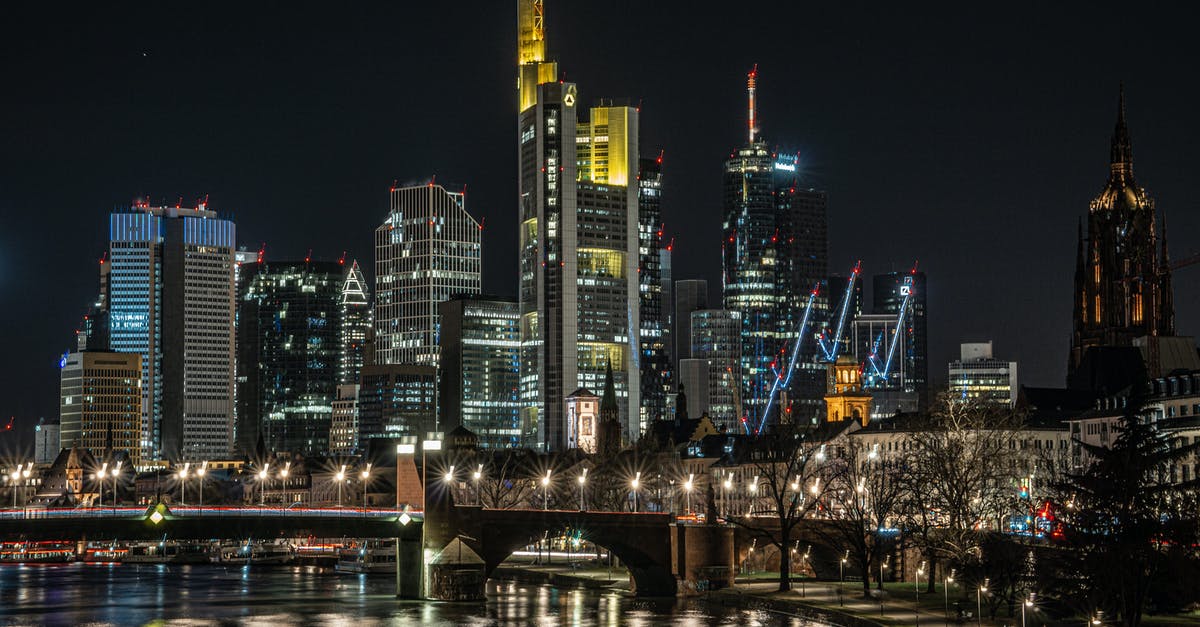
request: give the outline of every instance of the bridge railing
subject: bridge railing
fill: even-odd
[[[401,514],[395,509],[328,508],[292,508],[288,509],[253,507],[177,507],[169,510],[173,517],[272,517],[276,518],[305,517],[377,519],[385,519],[397,517]],[[97,508],[44,508],[0,509],[0,520],[9,519],[31,520],[40,519],[133,519],[146,517],[147,507],[115,507]],[[422,512],[409,511],[409,517],[418,520],[422,518]]]

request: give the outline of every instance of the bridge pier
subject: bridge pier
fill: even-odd
[[[678,593],[685,595],[732,586],[736,574],[735,549],[735,536],[733,527],[721,525],[671,525],[671,572],[679,580]]]
[[[425,567],[422,552],[420,537],[396,537],[396,596],[401,599],[418,600],[423,599],[423,582],[425,578]]]

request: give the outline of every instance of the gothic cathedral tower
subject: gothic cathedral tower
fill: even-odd
[[[1167,251],[1165,224],[1159,234],[1153,200],[1134,180],[1130,134],[1126,125],[1123,87],[1120,94],[1117,120],[1111,142],[1110,173],[1105,189],[1090,203],[1086,238],[1080,226],[1074,287],[1073,335],[1068,367],[1069,378],[1079,366],[1089,348],[1101,346],[1131,346],[1138,336],[1174,336],[1174,316],[1170,269]]]

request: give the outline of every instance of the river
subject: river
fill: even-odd
[[[343,625],[361,627],[380,625],[564,625],[587,626],[624,625],[674,625],[815,626],[812,622],[778,613],[718,606],[696,599],[639,599],[604,590],[570,589],[493,580],[488,582],[487,604],[458,604],[396,600],[393,577],[339,574],[313,567],[257,567],[130,565],[76,563],[68,565],[0,565],[0,625],[144,625],[150,623],[169,625]]]

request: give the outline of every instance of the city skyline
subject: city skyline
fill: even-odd
[[[1101,186],[1118,82],[1124,78],[1140,180],[1169,218],[1176,260],[1190,256],[1198,218],[1188,213],[1186,139],[1197,127],[1181,107],[1193,87],[1154,79],[1164,68],[1139,62],[1136,38],[1124,54],[1102,55],[1069,70],[1079,83],[1066,87],[1042,74],[1008,78],[1008,87],[1034,86],[1018,95],[981,91],[968,76],[960,90],[876,100],[872,107],[895,115],[892,132],[865,139],[878,120],[853,119],[853,88],[774,56],[769,38],[703,70],[687,65],[665,83],[686,80],[705,87],[707,97],[668,91],[638,75],[588,58],[588,51],[611,50],[629,24],[614,23],[590,7],[554,5],[548,14],[551,55],[580,83],[582,104],[604,95],[625,95],[642,104],[643,149],[662,145],[665,157],[663,213],[668,237],[675,237],[674,277],[710,279],[710,302],[719,299],[719,270],[712,261],[720,239],[720,163],[743,131],[743,75],[754,62],[761,63],[760,125],[774,143],[795,143],[813,185],[830,193],[830,272],[845,272],[860,257],[867,275],[905,269],[917,258],[930,277],[931,370],[939,374],[960,343],[995,338],[998,352],[1019,361],[1026,384],[1062,386],[1069,336],[1075,227]],[[487,34],[478,44],[463,33],[461,58],[449,56],[459,74],[485,66],[499,75],[477,78],[479,104],[463,107],[475,116],[445,148],[400,139],[427,129],[394,111],[392,127],[375,129],[393,145],[375,145],[327,178],[326,188],[306,180],[295,191],[280,188],[286,179],[311,177],[339,150],[354,150],[354,133],[308,139],[296,116],[333,127],[360,113],[359,102],[299,100],[258,131],[234,124],[219,103],[247,73],[233,57],[188,54],[150,36],[136,44],[117,40],[95,60],[110,78],[166,84],[185,83],[190,71],[216,80],[218,97],[197,91],[194,108],[142,126],[145,114],[166,113],[139,96],[128,126],[69,116],[53,131],[54,110],[76,111],[57,99],[49,112],[31,113],[27,104],[7,103],[28,126],[15,130],[19,155],[6,156],[3,214],[18,225],[0,236],[0,294],[5,294],[4,328],[22,328],[12,296],[22,294],[55,310],[32,321],[33,329],[8,336],[29,368],[6,367],[5,379],[30,397],[12,399],[19,430],[31,432],[39,414],[52,418],[57,401],[55,355],[72,346],[70,334],[95,293],[94,262],[103,251],[100,232],[108,209],[147,193],[157,202],[212,194],[212,209],[233,214],[249,249],[265,240],[268,259],[294,258],[312,247],[317,258],[334,259],[345,249],[351,258],[369,259],[371,230],[386,214],[388,182],[429,178],[466,185],[484,226],[484,291],[516,295],[516,159],[512,149],[511,6],[481,9],[468,24]],[[36,237],[47,229],[41,218],[27,215],[39,201],[72,213],[78,232],[58,231],[56,243]],[[254,175],[257,159],[239,155],[272,138],[311,154],[309,158],[275,154],[283,162]],[[1194,335],[1198,298],[1181,270],[1176,301],[1178,333]],[[121,155],[86,172],[63,154],[73,148]],[[65,50],[20,70],[79,67],[81,60],[59,57],[87,44],[63,43]],[[183,126],[196,121],[223,140],[196,150]],[[289,74],[300,70],[283,61],[284,76],[248,92],[252,98],[290,89]],[[52,141],[55,151],[44,155],[34,141],[73,129],[75,144]],[[126,99],[101,88],[93,115],[116,108]],[[367,133],[382,104],[362,103],[366,118],[349,125],[358,133]],[[683,109],[696,109],[704,142],[691,136]],[[639,14],[649,25],[668,23],[664,8],[652,7]],[[49,269],[20,271],[20,260],[35,260],[50,256]],[[307,228],[281,224],[280,215],[300,210]],[[313,69],[328,71],[351,59],[337,54]],[[954,223],[963,205],[981,207],[975,218]],[[630,41],[629,47],[662,51],[666,43]],[[1002,224],[1006,214],[1015,222],[1041,220],[1045,228]],[[313,29],[315,15],[284,18]],[[860,42],[856,50],[869,58],[880,50]],[[985,95],[992,96],[983,115],[971,115]],[[55,278],[52,292],[40,291],[47,271]],[[455,120],[449,112],[425,111],[436,119]],[[968,159],[947,148],[945,132]],[[905,119],[905,106],[928,109]],[[395,56],[419,67],[420,59],[400,53]],[[49,168],[58,154],[69,167]],[[1020,138],[1027,144],[1022,154],[1011,143]],[[350,187],[343,206],[330,206]],[[807,81],[828,91],[802,89]],[[701,28],[717,28],[692,15]],[[482,150],[487,158],[461,158]],[[612,54],[637,55],[624,47]]]

